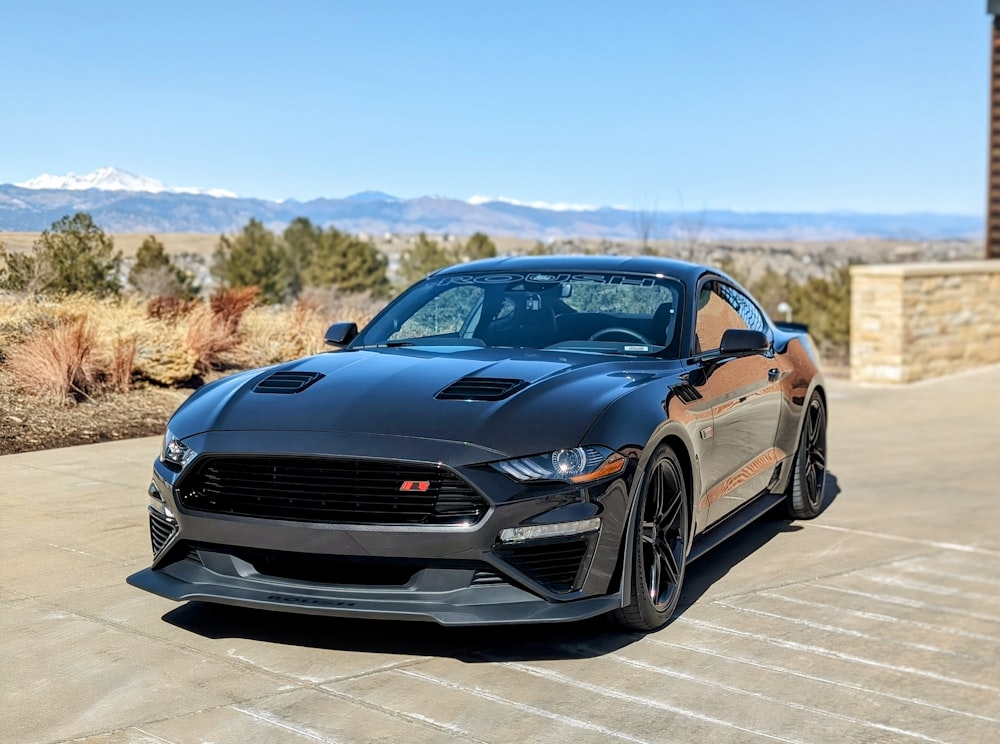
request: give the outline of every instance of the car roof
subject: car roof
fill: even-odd
[[[684,261],[653,256],[567,255],[546,256],[515,256],[485,259],[448,267],[435,272],[432,276],[444,276],[471,272],[494,271],[519,272],[535,271],[548,273],[571,272],[620,272],[644,274],[662,274],[693,284],[705,272],[722,273],[709,267]]]

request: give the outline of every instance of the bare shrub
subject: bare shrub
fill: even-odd
[[[211,315],[234,334],[238,331],[240,322],[245,312],[254,305],[261,291],[258,287],[237,287],[239,288],[223,289],[218,291],[210,299]]]
[[[175,321],[190,314],[200,303],[196,300],[187,300],[172,296],[157,295],[150,298],[146,306],[146,314],[150,319]]]
[[[11,349],[5,364],[18,386],[28,394],[53,397],[64,401],[75,398],[89,398],[96,386],[98,378],[98,365],[94,357],[95,333],[86,318],[78,318],[41,332]]]
[[[46,308],[41,308],[33,301],[25,299],[21,301],[10,299],[0,303],[0,352],[24,341],[42,331],[54,328],[60,321]]]
[[[280,363],[323,351],[323,334],[328,324],[318,312],[303,305],[297,305],[293,308],[258,307],[246,314],[243,320],[240,334],[242,342],[235,360],[240,366],[254,367]]]
[[[144,379],[157,384],[169,386],[185,383],[195,377],[198,354],[187,346],[184,333],[179,329],[168,329],[154,341],[148,341],[138,346],[135,364],[136,373]]]
[[[104,381],[106,388],[114,392],[127,392],[131,385],[132,375],[135,364],[138,341],[135,337],[125,338],[118,337],[116,340],[106,364],[104,374]]]
[[[230,315],[229,320],[204,307],[192,313],[185,337],[185,345],[195,353],[195,369],[200,375],[223,366],[225,361],[225,354],[236,348],[241,340],[231,325],[234,321],[238,327],[239,320],[246,308],[240,311],[238,315]]]
[[[372,297],[369,293],[350,293],[328,288],[324,289],[307,287],[300,295],[297,305],[311,310],[327,319],[327,325],[339,321],[353,321],[361,328],[368,324],[374,316],[386,306],[388,301]]]

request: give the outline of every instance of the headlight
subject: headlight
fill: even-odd
[[[494,468],[517,481],[560,480],[576,483],[586,483],[617,474],[623,470],[627,459],[622,455],[604,447],[586,446],[567,449],[561,449],[550,453],[492,463]]]
[[[161,462],[182,468],[190,462],[195,456],[196,452],[184,443],[167,429],[165,435],[160,457]]]

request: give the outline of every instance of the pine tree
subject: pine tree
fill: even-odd
[[[258,220],[252,218],[239,234],[233,237],[221,236],[218,246],[213,256],[212,274],[227,288],[257,286],[261,292],[261,299],[268,303],[280,303],[290,294],[293,276],[293,266],[288,250],[280,240]]]
[[[100,296],[115,295],[121,292],[119,273],[122,253],[114,250],[113,239],[97,226],[89,213],[81,212],[71,216],[64,216],[41,234],[33,246],[33,254],[5,254],[6,271],[2,280],[4,287],[16,290],[39,291],[45,294],[87,293]]]
[[[321,287],[332,286],[347,292],[369,292],[376,297],[388,296],[390,287],[386,272],[388,260],[370,243],[331,227],[321,233],[319,246],[304,274],[305,284]]]
[[[412,248],[405,250],[401,256],[399,270],[402,277],[408,284],[418,281],[430,273],[453,263],[447,251],[444,250],[438,242],[428,238],[425,233],[421,232]]]
[[[143,242],[137,251],[136,260],[128,276],[129,283],[145,296],[173,297],[183,299],[193,299],[198,293],[199,289],[194,283],[193,277],[175,264],[166,253],[164,245],[151,234]]]
[[[458,260],[463,261],[472,261],[476,260],[496,257],[497,253],[497,248],[493,241],[485,234],[481,232],[475,232],[460,250]]]

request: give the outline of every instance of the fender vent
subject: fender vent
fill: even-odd
[[[315,372],[277,372],[261,381],[253,388],[253,392],[260,393],[291,394],[299,393],[325,376],[321,373]]]
[[[697,388],[688,383],[683,383],[672,386],[670,389],[685,403],[692,403],[700,399],[703,397]]]
[[[519,389],[526,383],[522,380],[503,378],[465,377],[453,383],[436,394],[435,398],[441,400],[470,400],[491,401],[504,399]]]

